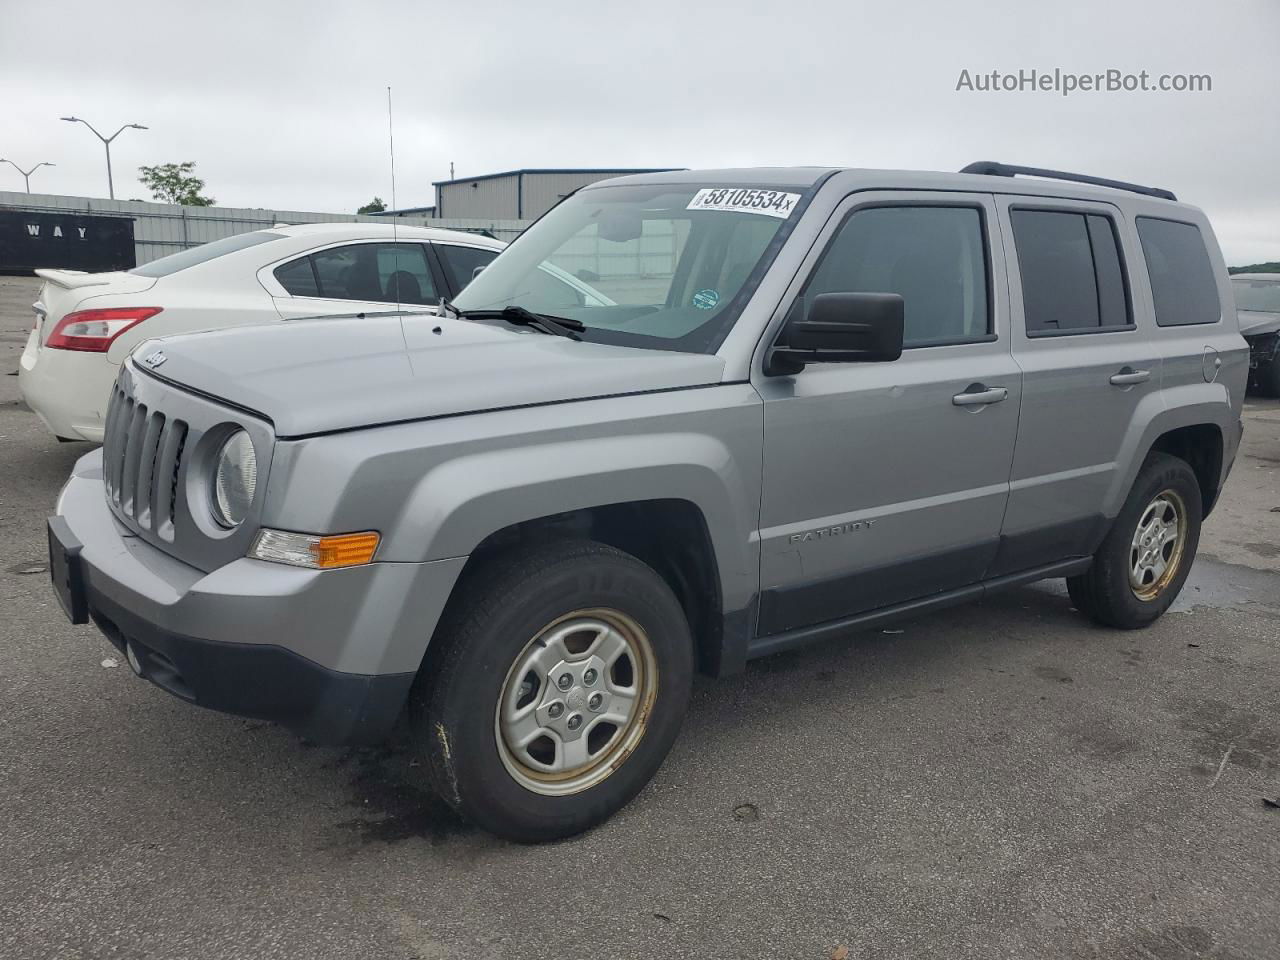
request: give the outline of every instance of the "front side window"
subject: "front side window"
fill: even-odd
[[[1238,278],[1234,278],[1232,282],[1237,308],[1241,310],[1250,311],[1280,313],[1280,275],[1275,281]]]
[[[274,277],[290,295],[330,299],[409,304],[435,304],[439,298],[426,260],[424,247],[417,243],[383,244],[356,244],[324,250],[276,267]]]
[[[724,338],[800,214],[808,187],[722,187],[717,185],[656,184],[589,188],[574,194],[533,225],[472,281],[454,302],[461,311],[498,310],[514,305],[533,311],[582,321],[584,340],[689,352],[713,352]]]
[[[854,212],[842,225],[805,288],[802,300],[807,302],[819,294],[840,292],[893,293],[903,296],[905,313],[904,347],[967,342],[985,339],[990,333],[986,248],[981,211],[971,207],[874,207]]]
[[[452,276],[455,287],[459,291],[467,286],[475,276],[478,269],[485,267],[497,256],[499,251],[487,249],[449,244],[436,244],[436,249]]]
[[[1156,321],[1159,327],[1215,323],[1222,317],[1214,273],[1199,229],[1193,224],[1140,216],[1136,221],[1151,284]]]
[[[1010,213],[1022,285],[1024,316],[1028,334],[1083,333],[1129,328],[1132,323],[1125,275],[1113,222],[1109,217],[1098,214],[1015,208]]]

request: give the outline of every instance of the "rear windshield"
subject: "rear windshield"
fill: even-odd
[[[1280,274],[1275,281],[1233,278],[1233,287],[1237,308],[1241,310],[1280,313]]]
[[[164,277],[234,252],[285,237],[281,234],[265,231],[256,231],[220,239],[152,261],[128,272],[136,275],[153,278]]]

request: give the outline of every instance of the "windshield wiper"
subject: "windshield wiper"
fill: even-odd
[[[561,336],[576,340],[582,340],[577,334],[586,330],[585,324],[577,320],[533,312],[519,306],[512,305],[500,310],[454,310],[458,317],[475,320],[500,319],[517,326],[527,326],[552,335]]]

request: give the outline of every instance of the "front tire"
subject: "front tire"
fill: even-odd
[[[1197,550],[1202,520],[1202,500],[1198,479],[1189,465],[1179,458],[1157,452],[1149,455],[1138,475],[1126,501],[1095,556],[1088,572],[1067,579],[1068,592],[1077,609],[1102,625],[1126,629],[1147,627],[1168,609],[1184,585]]]
[[[574,835],[601,822],[629,802],[656,773],[676,737],[689,701],[693,668],[692,642],[684,613],[669,586],[655,571],[629,554],[592,541],[564,541],[522,550],[479,568],[467,577],[438,631],[410,701],[414,743],[425,753],[434,789],[462,815],[488,831],[515,841],[536,842]]]

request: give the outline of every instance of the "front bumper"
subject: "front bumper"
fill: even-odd
[[[427,563],[377,563],[335,571],[305,570],[243,558],[210,573],[184,564],[128,532],[112,515],[103,496],[100,451],[82,458],[59,499],[57,515],[50,520],[50,568],[56,592],[74,621],[91,620],[128,659],[135,672],[175,696],[210,709],[278,722],[320,743],[373,743],[387,734],[400,714],[429,639],[465,558]]]

